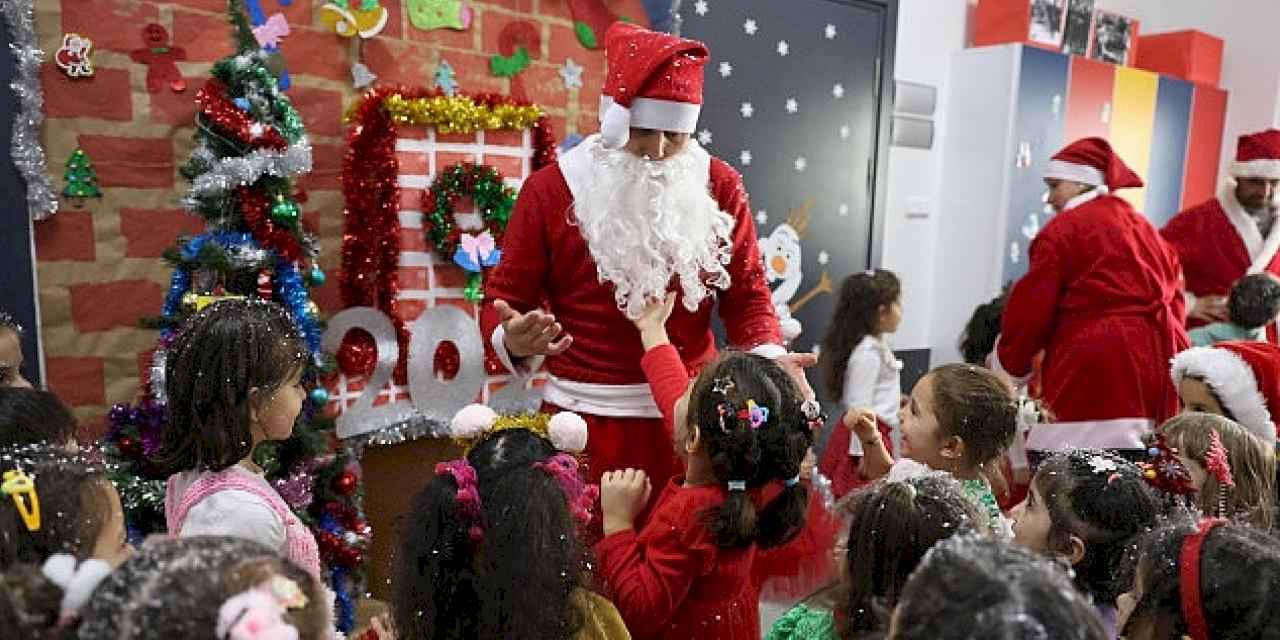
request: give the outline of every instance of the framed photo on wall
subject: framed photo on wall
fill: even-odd
[[[1066,14],[1062,49],[1062,53],[1070,55],[1087,55],[1093,32],[1094,10],[1095,0],[1070,0]]]
[[[1057,47],[1062,45],[1066,13],[1066,0],[1030,0],[1031,5],[1029,33],[1029,39],[1034,42],[1050,45]]]
[[[1136,23],[1132,18],[1104,11],[1097,10],[1094,17],[1093,34],[1089,57],[1101,61],[1119,65],[1129,64],[1130,52],[1134,39]]]

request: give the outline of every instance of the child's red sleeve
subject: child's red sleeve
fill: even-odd
[[[651,388],[656,403],[662,414],[664,426],[669,434],[673,432],[674,409],[676,401],[684,394],[690,382],[689,373],[674,346],[667,344],[652,348],[642,356],[641,365]]]

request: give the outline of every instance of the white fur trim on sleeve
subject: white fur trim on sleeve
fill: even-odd
[[[1210,347],[1194,347],[1178,354],[1173,360],[1171,372],[1175,387],[1187,376],[1202,380],[1211,388],[1220,401],[1238,423],[1268,443],[1276,442],[1276,430],[1263,395],[1260,391],[1254,372],[1244,359],[1229,350]]]
[[[505,346],[505,327],[499,324],[491,336],[491,344],[503,366],[511,373],[520,377],[526,377],[537,371],[541,367],[545,357],[541,356],[524,357],[517,365]]]
[[[751,349],[750,353],[771,359],[775,359],[788,353],[787,349],[780,345],[769,343],[761,344]]]

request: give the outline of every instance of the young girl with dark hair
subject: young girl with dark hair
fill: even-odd
[[[590,523],[598,488],[584,484],[575,457],[556,446],[579,452],[586,441],[586,424],[574,414],[499,417],[484,406],[474,405],[461,411],[453,422],[455,437],[480,437],[460,459],[436,465],[436,475],[418,495],[403,533],[393,598],[395,629],[398,640],[540,640],[544,639],[621,640],[630,637],[614,606],[591,590],[590,563],[578,531]]]
[[[892,640],[1024,640],[1036,638],[1059,640],[1109,640],[1090,603],[1072,587],[1069,579],[1057,564],[1035,556],[1025,549],[980,535],[962,535],[943,540],[931,549],[908,581],[893,613],[888,638]]]
[[[882,436],[897,444],[902,393],[900,375],[902,365],[883,338],[896,331],[902,321],[901,284],[896,274],[885,270],[869,270],[847,276],[842,284],[832,320],[823,339],[819,362],[829,398],[838,399],[841,412],[856,409],[869,409],[875,414]],[[838,498],[884,473],[885,469],[874,466],[874,460],[863,457],[863,443],[846,431],[836,430],[829,439],[819,468],[831,481],[832,493]]]
[[[1276,458],[1271,448],[1234,421],[1218,415],[1191,412],[1178,415],[1159,428],[1189,474],[1195,504],[1203,514],[1226,518],[1250,524],[1267,531],[1274,525]]]
[[[1013,511],[1014,541],[1027,548],[1059,560],[1072,567],[1075,585],[1093,601],[1110,637],[1115,637],[1115,598],[1128,587],[1128,581],[1119,569],[1124,566],[1136,538],[1155,527],[1161,510],[1159,501],[1138,466],[1113,454],[1097,450],[1076,450],[1058,454],[1048,459],[1037,471],[1026,500]]]
[[[759,640],[759,583],[793,558],[820,555],[821,534],[805,527],[810,504],[808,486],[801,481],[801,465],[812,442],[810,426],[820,420],[815,402],[809,401],[788,373],[770,359],[741,353],[726,353],[705,367],[692,384],[664,328],[675,299],[652,305],[636,322],[646,353],[641,362],[687,473],[661,489],[646,523],[637,531],[636,518],[649,502],[651,488],[644,472],[631,469],[606,472],[601,487],[605,538],[595,546],[600,572],[632,634],[638,638],[670,638],[712,637],[725,640]],[[802,529],[805,545],[799,545]]]
[[[1007,525],[987,477],[999,475],[999,460],[1013,441],[1018,423],[1019,404],[1008,385],[989,370],[974,365],[948,364],[933,369],[916,384],[903,415],[901,460],[895,465],[876,427],[875,418],[867,412],[849,411],[842,418],[843,424],[865,443],[867,459],[877,466],[892,467],[887,474],[890,479],[903,479],[930,469],[947,472],[961,482],[967,494],[983,508],[988,528],[1000,535],[1009,535]]]
[[[1275,538],[1251,526],[1230,524],[1220,519],[1203,519],[1196,525],[1172,524],[1150,533],[1140,545],[1132,589],[1118,597],[1119,621],[1123,637],[1129,640],[1209,640],[1274,640],[1280,638],[1280,553]]]
[[[840,561],[844,579],[836,586],[825,589],[790,610],[773,625],[765,640],[849,640],[882,637],[887,630],[889,618],[908,578],[926,552],[936,543],[951,536],[970,531],[985,532],[985,517],[965,494],[958,483],[944,474],[936,473],[899,482],[883,482],[866,487],[845,499],[837,510],[851,525]]]
[[[280,551],[319,579],[320,563],[318,548],[311,532],[292,512],[251,458],[258,443],[289,439],[306,394],[301,381],[307,353],[293,322],[281,306],[266,301],[231,299],[212,304],[190,318],[169,351],[165,367],[169,416],[154,463],[170,474],[164,506],[169,533],[180,536],[229,535],[257,541]]]
[[[23,329],[10,314],[0,311],[0,387],[9,387],[32,388],[31,383],[22,375],[21,370],[24,363],[24,356],[21,345],[21,338]]]
[[[46,443],[72,451],[79,450],[76,438],[77,423],[68,409],[57,396],[48,391],[28,388],[0,386],[0,446]]]

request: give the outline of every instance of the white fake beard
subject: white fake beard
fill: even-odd
[[[596,146],[588,150],[593,156],[593,179],[576,198],[575,212],[581,231],[596,264],[599,280],[613,285],[618,308],[629,318],[636,319],[648,304],[663,299],[673,277],[678,279],[684,307],[692,313],[715,289],[726,289],[731,279],[725,267],[732,257],[732,233],[735,222],[710,195],[707,177],[696,170],[697,160],[690,147],[663,161],[648,161],[629,152]]]

